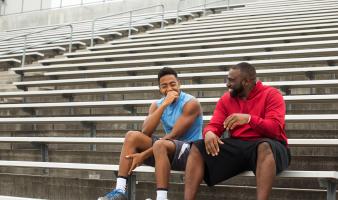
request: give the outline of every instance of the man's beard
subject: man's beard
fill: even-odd
[[[235,87],[231,89],[230,93],[231,97],[236,97],[240,96],[240,95],[244,90],[244,89],[243,85],[239,85],[237,88],[235,85]]]

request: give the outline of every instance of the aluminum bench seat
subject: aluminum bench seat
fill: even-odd
[[[64,79],[50,80],[28,81],[13,82],[13,85],[20,87],[37,87],[35,86],[61,85],[84,84],[101,82],[99,83],[116,82],[120,83],[123,82],[127,82],[131,81],[135,82],[152,81],[157,80],[157,75],[140,75],[136,76],[129,76],[103,77],[95,78],[97,77],[89,78],[80,78]],[[338,72],[338,66],[329,66],[327,67],[316,67],[294,68],[272,69],[262,69],[256,71],[258,77],[267,76],[281,76],[301,74],[312,73],[317,73],[315,74],[324,73],[334,73]],[[229,74],[225,71],[219,71],[217,72],[211,72],[189,73],[182,73],[177,76],[182,80],[186,79],[201,78],[223,78]],[[55,73],[51,75],[55,77]],[[107,74],[107,71],[102,72]]]
[[[131,51],[137,52],[143,50],[141,51],[162,50],[172,50],[191,49],[212,47],[225,46],[250,45],[257,45],[279,43],[285,43],[285,41],[299,42],[304,41],[316,41],[320,40],[323,41],[337,38],[338,33],[332,33],[314,34],[318,31],[313,30],[308,32],[299,32],[310,34],[308,35],[285,36],[277,37],[268,37],[264,38],[252,39],[242,39],[226,41],[221,41],[221,37],[218,41],[215,37],[203,38],[202,41],[200,37],[197,41],[189,40],[181,40],[183,44],[177,43],[171,43],[167,41],[169,43],[155,43],[156,46],[151,46],[151,42],[142,42],[134,44],[115,44],[111,43],[107,45],[103,45],[91,47],[86,48],[91,51],[97,51],[110,50],[117,53],[121,53]],[[338,31],[338,27],[336,30]],[[76,53],[73,54],[76,55]]]
[[[11,68],[10,70],[20,74],[20,73],[36,71],[57,71],[73,69],[86,69],[85,72],[76,71],[79,73],[91,73],[88,69],[93,68],[99,69],[103,71],[105,70],[100,68],[108,68],[109,72],[126,72],[130,71],[135,72],[140,72],[159,69],[164,68],[161,65],[157,66],[141,66],[143,67],[136,66],[132,67],[133,65],[127,62],[122,62],[111,61],[107,62],[80,63],[70,64],[64,64],[45,66],[29,66],[25,67]],[[256,60],[249,62],[252,64],[258,69],[267,66],[271,67],[276,66],[280,67],[284,65],[293,64],[299,64],[306,65],[312,63],[325,63],[329,61],[334,61],[338,60],[338,56],[325,56],[323,57],[294,58],[280,59]],[[240,61],[220,62],[199,63],[185,64],[177,64],[165,65],[177,70],[184,69],[193,69],[197,70],[214,69],[225,69],[233,65],[238,64]],[[113,66],[118,68],[111,69]]]
[[[230,40],[234,42],[237,40],[244,40],[257,39],[278,37],[293,36],[299,36],[302,34],[331,34],[336,33],[338,23],[333,23],[329,24],[318,24],[302,26],[305,29],[297,30],[300,26],[293,26],[290,31],[288,26],[287,30],[282,27],[278,29],[283,29],[278,31],[277,32],[276,28],[263,29],[268,31],[268,32],[247,33],[245,30],[241,31],[245,33],[241,34],[235,34],[236,31],[228,32],[225,33],[224,31],[211,33],[197,34],[193,37],[185,35],[178,37],[174,40],[169,40],[172,38],[165,37],[161,37],[154,40],[151,38],[147,38],[135,40],[115,40],[107,42],[117,48],[121,48],[141,46],[150,45],[158,45],[181,44],[188,44],[198,42],[206,42],[225,41]],[[272,30],[274,32],[269,32]]]
[[[147,106],[156,101],[156,99],[151,99],[149,100],[133,100],[111,101],[92,101],[70,102],[63,102],[41,103],[17,103],[13,104],[7,103],[0,104],[0,109],[4,109],[27,108],[48,108],[81,107],[94,107],[117,106]],[[291,95],[283,97],[286,103],[317,103],[334,102],[338,100],[338,94],[330,94],[326,95]],[[199,102],[203,105],[204,104],[216,104],[219,98],[197,98]]]
[[[66,95],[78,95],[91,94],[120,93],[134,93],[153,92],[158,91],[158,86],[144,86],[142,87],[126,87],[104,88],[78,89],[49,90],[43,91],[31,91],[9,92],[4,92],[0,93],[0,97],[6,98],[11,97],[24,97],[33,96]],[[275,87],[281,87],[290,89],[293,88],[313,88],[334,87],[338,87],[338,80],[334,79],[335,80],[318,80],[296,81],[285,81],[265,82],[262,84],[269,85]],[[226,84],[222,83],[218,83],[216,84],[202,84],[182,85],[180,89],[187,90],[195,90],[202,91],[209,90],[207,91],[214,90],[226,90]]]

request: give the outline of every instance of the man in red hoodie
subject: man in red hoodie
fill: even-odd
[[[286,169],[290,162],[290,154],[287,143],[287,138],[285,132],[285,104],[282,96],[278,90],[272,87],[264,86],[261,81],[256,81],[256,72],[254,67],[248,63],[242,62],[230,68],[227,80],[227,86],[229,90],[219,99],[209,124],[204,128],[203,135],[204,139],[194,142],[187,163],[186,170],[185,193],[185,200],[194,200],[199,186],[203,178],[209,187],[245,171],[250,170],[254,172],[256,176],[257,192],[257,200],[267,200],[271,191],[273,182],[276,175]],[[229,137],[225,139],[219,139],[227,130]]]

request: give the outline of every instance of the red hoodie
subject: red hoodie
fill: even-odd
[[[261,138],[269,138],[285,142],[287,145],[287,137],[285,133],[285,104],[281,93],[275,88],[268,86],[264,86],[259,80],[249,94],[246,100],[241,99],[237,97],[231,97],[229,92],[227,92],[219,99],[210,122],[208,124],[204,129],[203,134],[204,139],[206,131],[211,131],[220,137],[223,133],[225,129],[223,123],[228,116],[234,113],[243,113],[252,115],[249,124],[239,125],[229,132],[232,138],[238,138],[244,140],[255,140]]]

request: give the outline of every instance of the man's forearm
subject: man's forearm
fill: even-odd
[[[251,119],[249,123],[252,128],[263,135],[263,136],[271,138],[277,138],[275,137],[281,134],[283,128],[281,124],[280,125],[280,120],[276,119],[264,119],[257,116],[252,115]]]
[[[166,106],[160,105],[156,110],[156,111],[147,117],[143,124],[142,131],[142,132],[147,134],[150,133],[154,132],[156,128],[160,122],[160,120]]]
[[[177,139],[177,136],[171,133],[170,134],[166,134],[163,138],[160,139]]]
[[[150,147],[150,148],[146,150],[143,152],[142,152],[144,155],[144,160],[145,160],[152,156],[153,154],[153,147]]]

